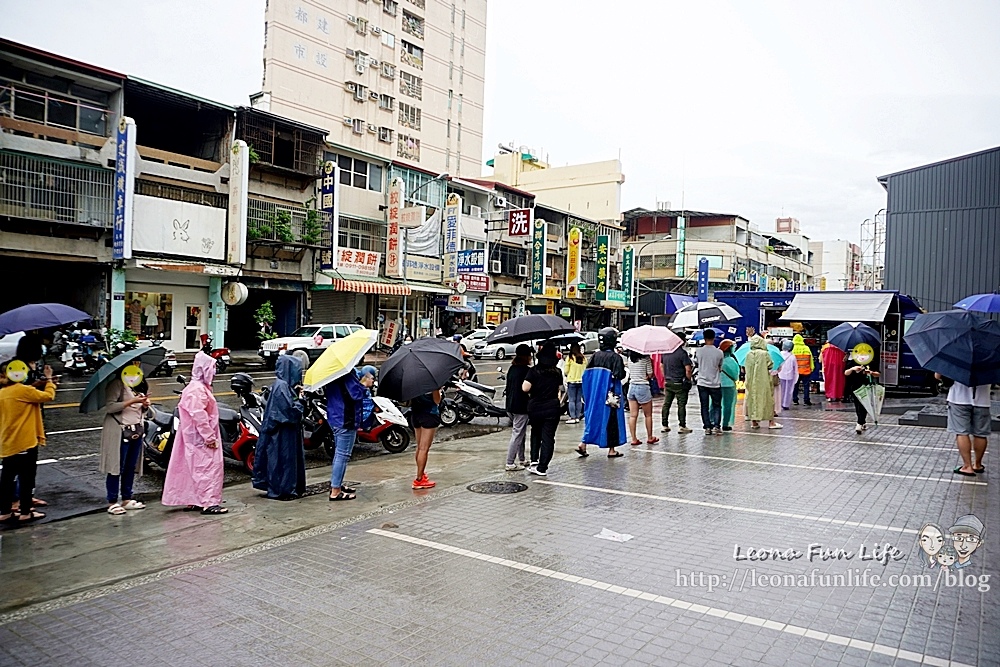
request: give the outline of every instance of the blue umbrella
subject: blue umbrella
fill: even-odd
[[[30,304],[13,309],[0,315],[0,335],[5,335],[10,333],[48,328],[79,321],[90,320],[91,316],[87,313],[72,307],[57,303],[43,303],[39,304]]]
[[[856,345],[864,343],[876,348],[880,347],[881,339],[877,331],[868,325],[858,322],[846,322],[830,329],[827,333],[827,339],[830,344],[846,352],[852,350]]]
[[[771,344],[767,344],[767,349],[773,364],[775,371],[785,360],[780,351],[776,346]],[[750,343],[746,342],[734,351],[734,355],[740,365],[745,367],[745,361],[751,349]]]
[[[157,367],[163,359],[166,351],[162,346],[152,346],[127,351],[120,354],[109,361],[104,365],[93,375],[80,400],[80,413],[86,413],[98,410],[104,407],[106,402],[106,389],[112,378],[118,376],[121,370],[138,359],[144,373],[148,373]]]
[[[1000,293],[995,292],[987,294],[977,294],[965,297],[954,305],[955,308],[965,310],[992,313],[1000,313]]]
[[[698,329],[691,335],[690,340],[695,341],[700,341],[704,339],[704,329]],[[715,334],[717,340],[725,338],[725,332],[720,329],[715,327],[711,327]]]
[[[951,310],[918,315],[903,338],[923,368],[936,372],[966,386],[1000,383],[1000,322],[990,320],[965,310]]]

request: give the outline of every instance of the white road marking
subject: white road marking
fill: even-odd
[[[77,433],[85,432],[100,431],[104,427],[89,427],[87,428],[73,429],[58,431],[51,431],[46,433],[47,437],[48,436]]]
[[[848,646],[921,664],[946,665],[953,667],[972,667],[963,663],[943,659],[886,645],[873,643],[857,639],[743,614],[724,609],[711,607],[635,589],[618,586],[608,583],[584,578],[474,551],[458,548],[446,544],[377,529],[369,529],[367,533],[494,564],[552,579],[604,591],[611,594],[640,599],[675,608],[685,612],[721,618],[738,623],[771,629],[779,632],[842,646]]]
[[[834,468],[764,461],[672,452],[633,447],[630,451],[637,451],[661,455],[743,463],[791,468],[815,471],[834,472],[919,481],[931,481],[958,484],[987,486],[986,482],[967,481],[963,479],[956,479],[887,473],[870,471]]]
[[[673,503],[748,513],[762,515],[831,524],[835,525],[892,531],[904,534],[917,534],[918,530],[892,526],[844,520],[794,513],[729,505],[683,498],[657,495],[645,493],[624,491],[614,489],[535,479],[534,483],[623,496],[658,500]]]
[[[911,445],[896,443],[887,443],[874,441],[860,440],[838,440],[827,438],[812,436],[804,436],[792,435],[785,433],[770,433],[758,432],[754,430],[748,430],[746,431],[739,431],[740,434],[758,437],[770,437],[774,438],[779,437],[783,439],[794,439],[818,441],[834,444],[856,444],[868,446],[873,446],[900,448],[923,450],[933,450],[949,452],[955,452],[955,447],[940,447]]]

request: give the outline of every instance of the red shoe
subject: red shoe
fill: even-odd
[[[419,479],[414,480],[412,487],[414,490],[427,489],[433,488],[436,484],[436,482],[429,480],[425,474]]]

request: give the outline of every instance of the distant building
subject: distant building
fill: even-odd
[[[837,291],[863,289],[863,276],[861,250],[858,245],[844,240],[809,242],[809,249],[812,255],[815,280],[818,290]]]
[[[967,295],[998,290],[1000,283],[1000,146],[987,150],[882,176],[877,179],[886,190],[888,203],[885,251],[885,288],[898,290],[916,298],[928,310],[945,310]]]

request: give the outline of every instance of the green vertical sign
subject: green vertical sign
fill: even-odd
[[[675,276],[681,278],[685,277],[686,265],[686,218],[680,215],[677,219],[677,236],[676,259],[676,267]]]
[[[632,305],[635,291],[634,279],[635,273],[634,260],[634,248],[630,245],[625,248],[623,253],[622,276],[622,289],[626,294],[625,303],[628,305]]]
[[[597,237],[598,244],[597,247],[596,276],[597,284],[596,282],[595,299],[599,301],[607,300],[608,256],[609,236],[603,235]]]
[[[545,292],[546,236],[546,221],[535,217],[532,238],[531,286],[530,293],[533,296],[544,296]]]

